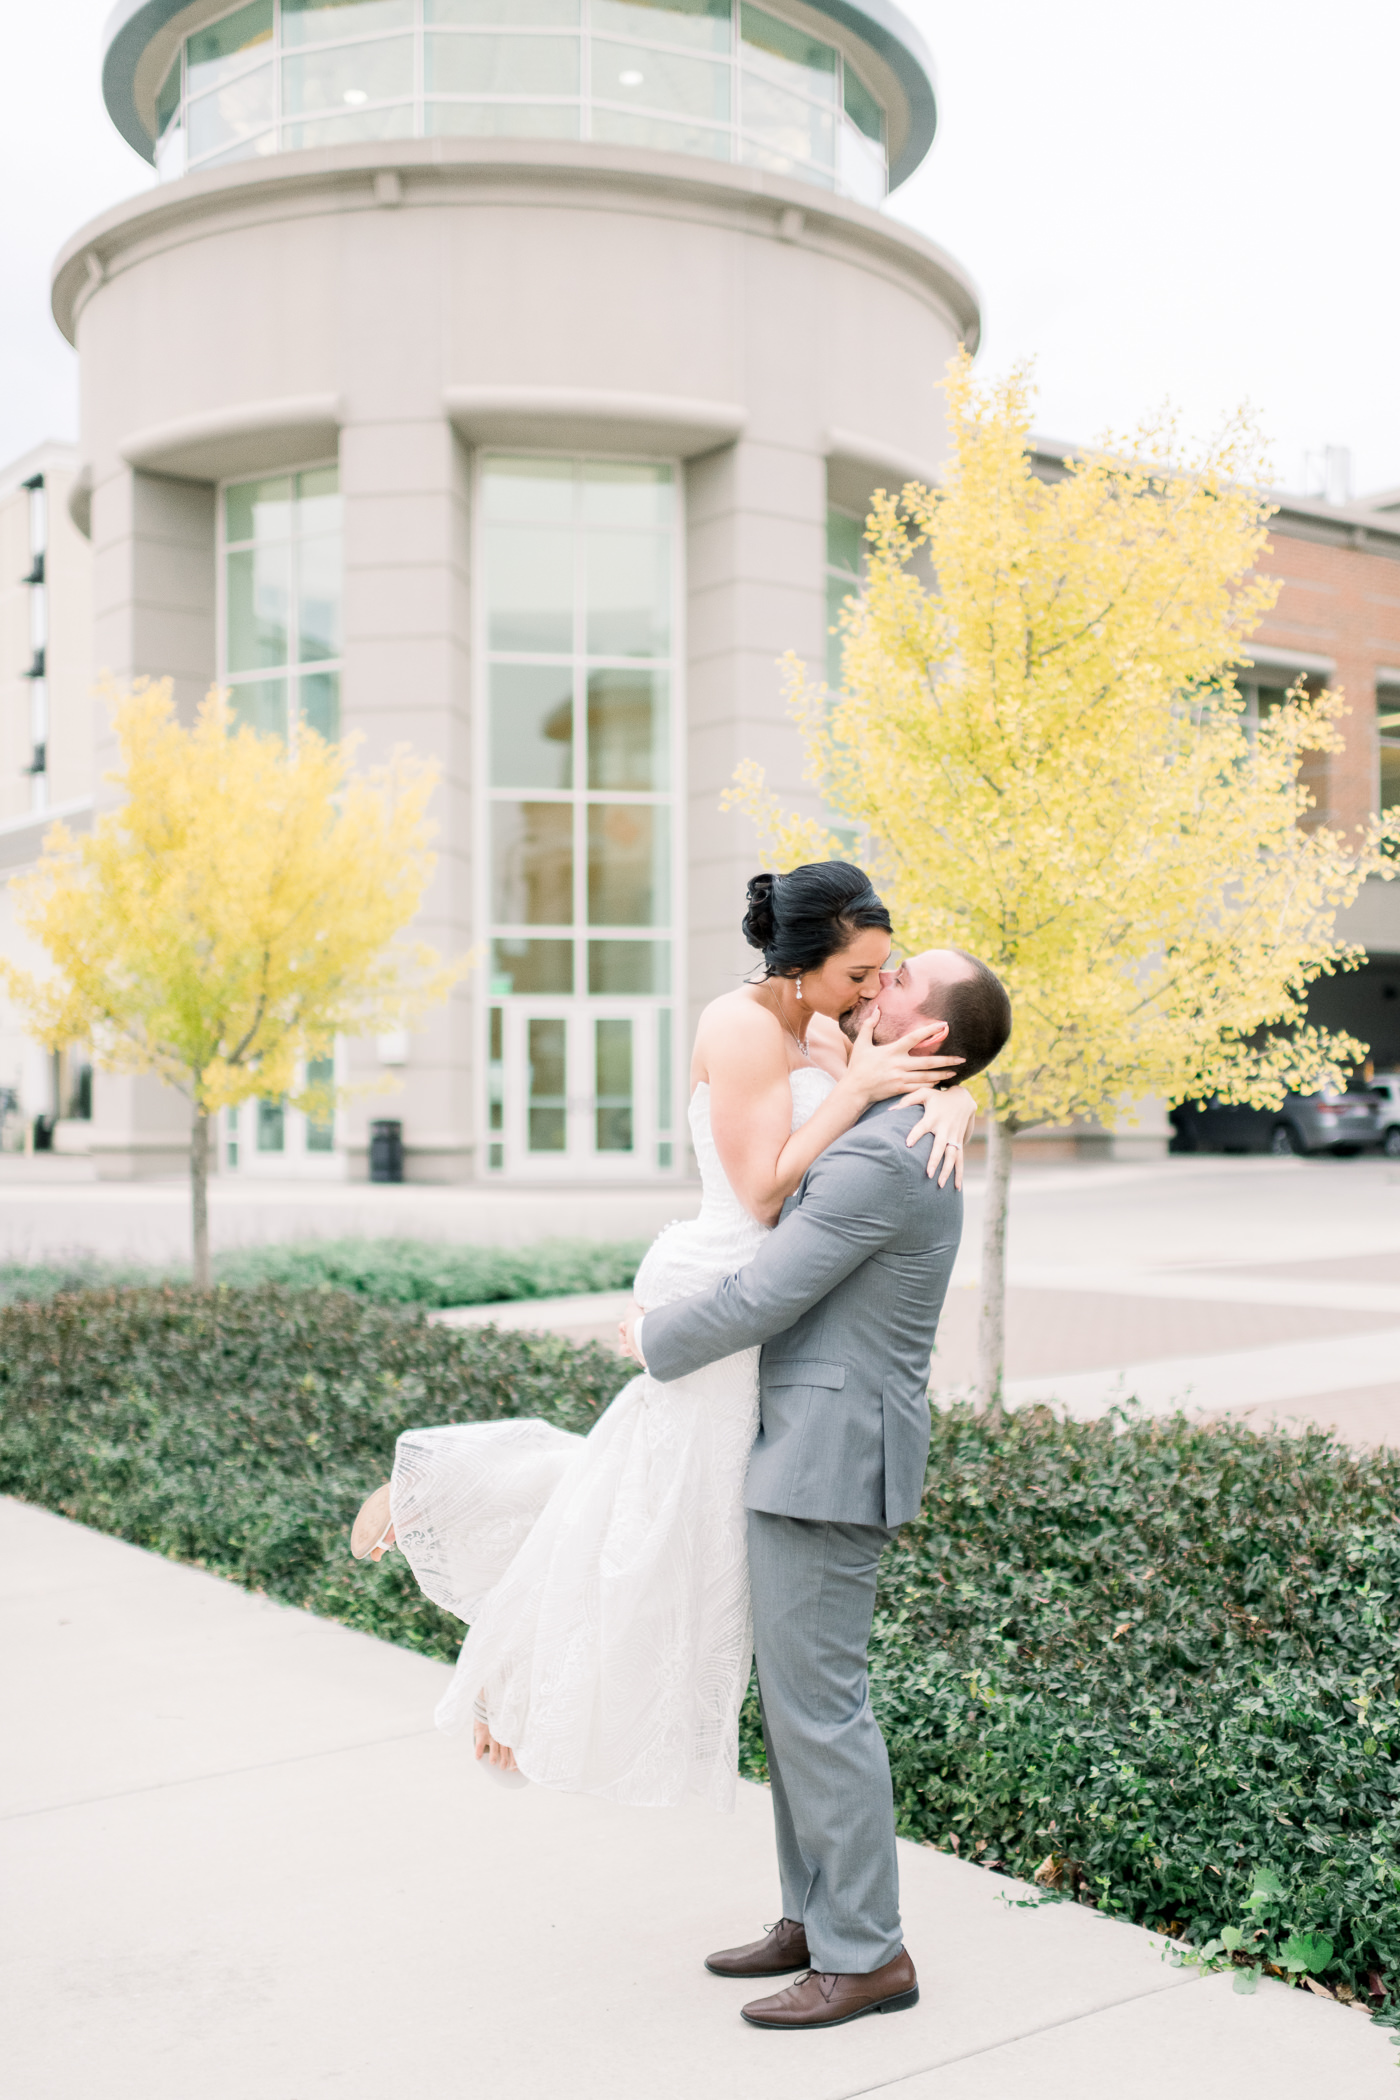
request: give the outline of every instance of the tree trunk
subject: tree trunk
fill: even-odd
[[[976,1401],[978,1410],[999,1418],[1001,1412],[1005,1343],[1006,1234],[1011,1162],[1011,1130],[997,1118],[995,1097],[987,1121],[987,1163],[984,1203]]]
[[[196,1105],[192,1117],[191,1172],[193,1277],[196,1289],[210,1289],[211,1281],[208,1218],[208,1183],[211,1118]]]

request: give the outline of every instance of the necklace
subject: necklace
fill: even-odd
[[[780,1001],[769,1010],[774,1011],[782,1026],[796,1044],[802,1056],[810,1062],[810,1052],[806,1041],[800,1036],[786,1019],[782,1011]]]

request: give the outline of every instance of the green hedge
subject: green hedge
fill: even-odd
[[[350,1239],[273,1244],[215,1255],[215,1280],[245,1289],[277,1284],[296,1290],[333,1289],[346,1291],[373,1302],[438,1308],[629,1288],[647,1242],[603,1243],[572,1240],[543,1241],[514,1249],[403,1239]],[[69,1261],[0,1265],[0,1305],[48,1299],[65,1291],[184,1281],[185,1273],[76,1257]]]
[[[889,1743],[902,1831],[1183,1937],[1255,1972],[1263,1961],[1355,1994],[1400,1987],[1400,1459],[1344,1452],[1321,1434],[1294,1438],[1176,1420],[1074,1425],[1036,1411],[995,1428],[961,1409],[936,1418],[925,1510],[887,1556],[872,1646],[872,1693]],[[585,1430],[629,1374],[612,1354],[536,1335],[431,1328],[417,1312],[267,1286],[257,1290],[93,1292],[0,1310],[0,1489],[434,1656],[453,1657],[462,1629],[420,1597],[399,1556],[367,1569],[348,1561],[345,1530],[363,1493],[385,1474],[395,1434],[411,1424],[529,1414]],[[753,1702],[745,1713],[745,1768],[763,1776]]]
[[[398,1433],[426,1423],[532,1415],[584,1432],[629,1374],[616,1355],[539,1335],[433,1327],[417,1312],[360,1303],[333,1292],[291,1293],[266,1286],[259,1290],[156,1288],[74,1294],[0,1310],[0,1490],[59,1511],[78,1521],[442,1659],[455,1658],[462,1625],[422,1597],[398,1554],[366,1569],[349,1560],[346,1529],[365,1494],[387,1475]]]

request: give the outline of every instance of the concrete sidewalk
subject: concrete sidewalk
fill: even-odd
[[[29,2100],[287,2100],[492,2096],[492,2100],[845,2100],[879,2092],[897,2100],[1179,2100],[1396,2099],[1395,2044],[1361,2015],[1267,1983],[1252,1998],[1170,1966],[1151,1936],[1071,1906],[1014,1909],[1015,1885],[928,1849],[901,1846],[906,1928],[924,1994],[916,2010],[818,2035],[757,2034],[737,2018],[750,1986],[723,1984],[702,1971],[702,1953],[755,1932],[776,1910],[767,1793],[746,1785],[733,1818],[700,1809],[628,1813],[591,1800],[496,1788],[430,1722],[446,1669],[17,1504],[0,1500],[0,1583],[9,1697],[3,1768],[5,2089]]]

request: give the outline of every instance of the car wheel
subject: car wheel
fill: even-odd
[[[1279,1123],[1272,1131],[1269,1148],[1271,1155],[1281,1157],[1302,1156],[1304,1148],[1300,1135],[1295,1126],[1289,1123]]]
[[[1392,1159],[1400,1159],[1400,1125],[1393,1125],[1387,1129],[1384,1135],[1381,1148],[1385,1157]]]

